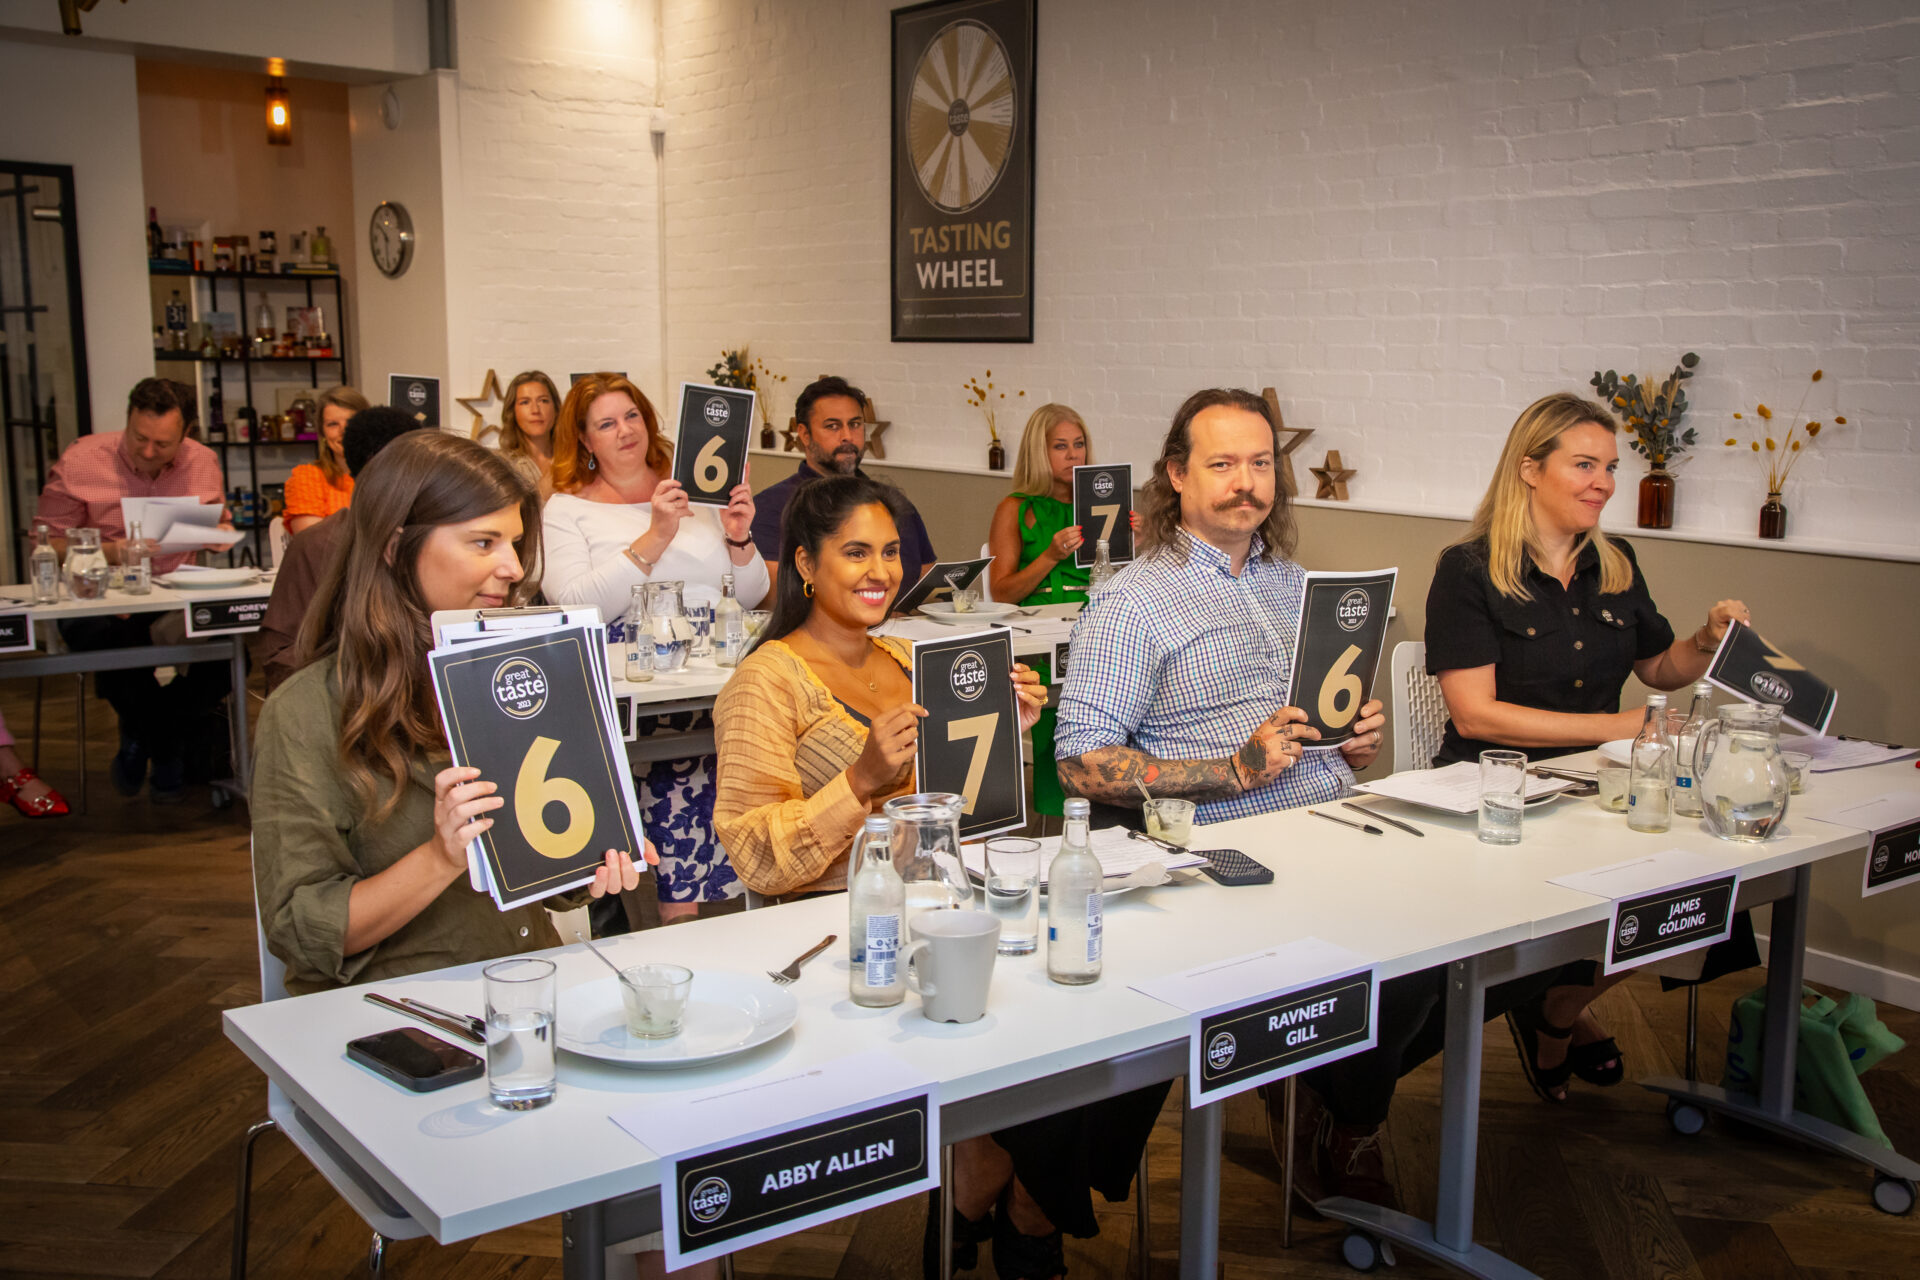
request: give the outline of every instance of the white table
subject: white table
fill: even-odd
[[[64,650],[57,628],[58,622],[93,617],[164,613],[214,601],[263,600],[271,594],[271,574],[252,584],[185,591],[155,584],[146,596],[110,589],[98,600],[63,599],[54,605],[33,604],[30,585],[0,585],[0,611],[11,613],[22,608],[32,617],[37,643],[44,643],[47,652],[0,657],[0,678],[36,678],[45,676],[181,665],[221,658],[229,661],[233,710],[229,717],[234,779],[213,784],[217,804],[247,796],[250,785],[250,758],[246,698],[246,637],[252,631],[234,632],[168,645],[141,645],[77,652]],[[82,768],[81,803],[86,806],[86,770]],[[80,738],[85,749],[84,702]],[[36,698],[36,740],[38,735],[38,702]]]

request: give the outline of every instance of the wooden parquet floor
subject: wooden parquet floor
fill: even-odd
[[[245,807],[214,813],[201,792],[176,809],[119,799],[106,784],[105,764],[114,747],[111,712],[93,703],[91,814],[33,824],[0,810],[0,1276],[214,1277],[227,1271],[238,1138],[265,1111],[263,1079],[219,1031],[219,1011],[257,999]],[[1570,1105],[1550,1109],[1529,1094],[1501,1022],[1487,1028],[1477,1239],[1550,1280],[1771,1280],[1883,1280],[1920,1275],[1920,1216],[1892,1219],[1872,1208],[1861,1168],[1718,1124],[1694,1140],[1671,1134],[1658,1098],[1633,1087],[1577,1090]],[[1222,1215],[1223,1275],[1235,1279],[1350,1276],[1337,1255],[1340,1228],[1302,1221],[1290,1251],[1279,1248],[1277,1178],[1259,1105],[1250,1094],[1229,1104]],[[360,1276],[368,1231],[282,1138],[269,1134],[257,1146],[251,1274],[261,1277]],[[747,1251],[738,1261],[741,1276],[857,1280],[916,1277],[924,1205],[914,1200]],[[552,1219],[449,1246],[412,1240],[389,1250],[389,1274],[407,1280],[560,1277],[559,1228]],[[1673,1073],[1681,1051],[1685,1000],[1639,978],[1610,993],[1600,1011],[1638,1074]],[[1404,1081],[1387,1135],[1392,1168],[1409,1209],[1430,1214],[1440,1075],[1434,1063]],[[1174,1276],[1178,1239],[1179,1091],[1151,1142],[1152,1276]],[[1920,1057],[1909,1051],[1866,1077],[1886,1128],[1902,1151],[1920,1152]],[[1070,1272],[1077,1278],[1132,1275],[1133,1202],[1107,1207],[1099,1239],[1070,1242]],[[1724,980],[1702,992],[1703,1071],[1717,1077],[1730,1001],[1762,980],[1757,972]],[[50,699],[43,772],[72,797],[77,793],[72,698]],[[30,725],[30,684],[0,682],[0,710],[20,734]],[[1905,1038],[1920,1038],[1920,1016],[1887,1007],[1882,1015]],[[1446,1274],[1405,1256],[1394,1274],[1410,1278]]]

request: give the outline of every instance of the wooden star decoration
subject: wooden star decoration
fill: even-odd
[[[891,424],[889,420],[876,420],[876,412],[870,399],[863,404],[863,412],[865,420],[865,438],[867,454],[877,460],[885,461],[886,456],[885,449],[882,437]]]
[[[1315,498],[1342,501],[1350,500],[1346,482],[1356,474],[1356,470],[1344,467],[1340,452],[1336,450],[1328,450],[1323,466],[1309,468],[1318,481]]]
[[[1300,491],[1291,458],[1291,453],[1315,432],[1312,428],[1290,428],[1285,425],[1275,387],[1263,388],[1262,395],[1270,407],[1280,445],[1279,466],[1286,493],[1290,496],[1296,496]]]
[[[504,392],[495,370],[488,369],[481,391],[473,397],[466,398],[456,397],[456,402],[473,415],[473,421],[470,433],[471,438],[478,440],[490,430],[498,430],[498,422],[488,420],[488,413],[495,411],[503,401]]]
[[[782,452],[802,452],[797,436],[800,423],[797,418],[790,418],[788,425],[782,430]]]

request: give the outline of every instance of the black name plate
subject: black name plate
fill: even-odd
[[[195,602],[185,608],[186,636],[196,638],[259,630],[269,603],[267,597],[234,600],[215,600]]]
[[[938,1167],[931,1163],[930,1129],[931,1097],[924,1091],[833,1118],[676,1161],[667,1237],[669,1267],[677,1268],[914,1193],[937,1183]]]
[[[1070,646],[1070,641],[1059,641],[1054,644],[1051,665],[1051,685],[1062,685],[1066,677]]]
[[[1875,832],[1869,846],[1862,892],[1864,897],[1898,886],[1920,875],[1920,820]]]
[[[32,617],[29,612],[18,612],[0,613],[0,652],[15,652],[31,650],[35,647]]]
[[[1376,982],[1372,971],[1362,971],[1198,1016],[1190,1075],[1197,1102],[1206,1103],[1370,1047],[1375,1041]]]
[[[1729,934],[1740,875],[1736,872],[1693,881],[1636,897],[1616,900],[1605,968],[1608,973],[1640,965],[1652,959],[1696,949],[1725,939]]]

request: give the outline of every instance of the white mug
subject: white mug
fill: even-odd
[[[924,1016],[933,1021],[968,1023],[979,1019],[984,1013],[1000,935],[1000,922],[982,910],[938,910],[920,913],[909,923],[913,939],[901,956],[900,970],[907,986],[922,998]]]

